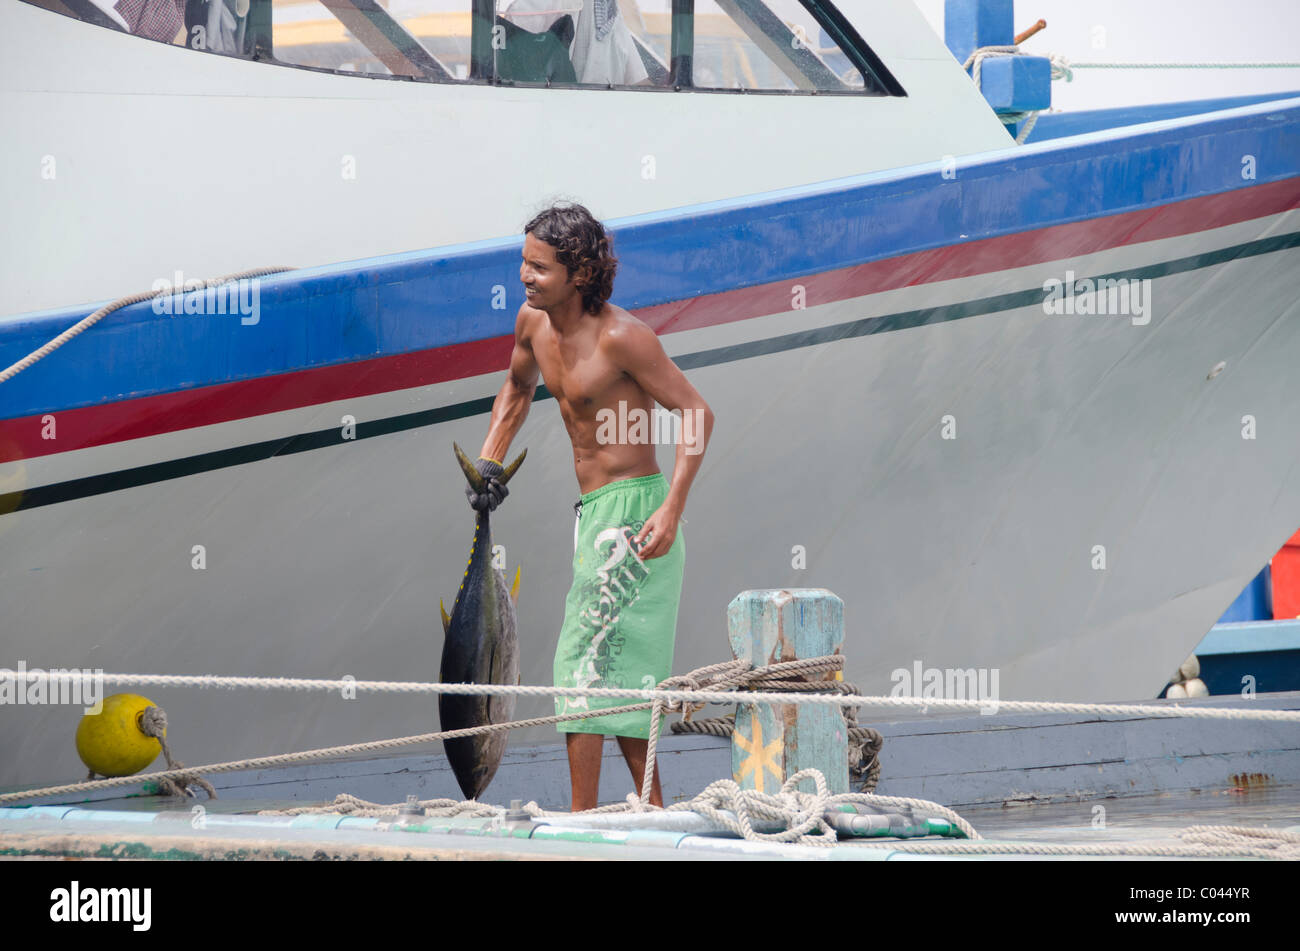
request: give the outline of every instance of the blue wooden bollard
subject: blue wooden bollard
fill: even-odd
[[[788,778],[803,769],[814,768],[822,772],[832,793],[849,792],[847,729],[839,706],[788,704],[738,704],[732,741],[733,779],[743,788],[775,793]],[[729,639],[734,657],[758,666],[840,653],[843,645],[843,601],[826,589],[747,590],[736,596],[728,607]],[[811,677],[833,681],[837,676],[830,672]],[[800,790],[815,791],[812,782],[801,781]]]

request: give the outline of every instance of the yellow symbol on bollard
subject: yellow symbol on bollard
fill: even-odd
[[[88,714],[83,717],[76,732],[77,751],[84,764],[94,773],[108,777],[117,777],[135,774],[152,763],[162,750],[158,740],[141,732],[139,720],[145,710],[154,705],[148,698],[132,694],[117,694],[106,698],[100,714]]]
[[[734,737],[736,745],[749,754],[742,762],[739,771],[739,776],[743,779],[746,774],[754,773],[755,791],[764,792],[764,769],[770,769],[779,782],[783,776],[776,762],[776,757],[781,754],[783,744],[779,737],[764,746],[760,721],[755,717],[753,721],[754,738],[751,742],[737,732]]]

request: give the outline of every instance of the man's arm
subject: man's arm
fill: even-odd
[[[714,423],[714,413],[692,384],[667,355],[654,330],[632,317],[606,336],[606,346],[616,366],[635,380],[654,400],[667,409],[681,412],[681,437],[676,448],[676,458],[668,496],[662,506],[647,521],[636,538],[638,543],[651,539],[640,553],[644,559],[665,555],[672,546],[689,491],[701,464]]]
[[[506,380],[494,401],[489,430],[480,455],[504,465],[509,446],[521,427],[530,409],[540,372],[532,350],[526,314],[527,305],[522,305],[517,316],[514,345]]]

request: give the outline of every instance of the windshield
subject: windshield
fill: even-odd
[[[434,82],[486,82],[525,85],[775,93],[902,95],[902,89],[843,17],[824,0],[201,0],[78,0],[75,15],[97,25],[203,51],[371,77],[401,77]]]

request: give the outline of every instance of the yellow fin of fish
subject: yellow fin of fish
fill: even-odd
[[[512,602],[517,604],[520,582],[521,566],[517,566],[515,578],[511,587],[510,596]]]
[[[440,611],[445,635],[449,630],[451,619],[446,611],[442,599],[440,599]]]

